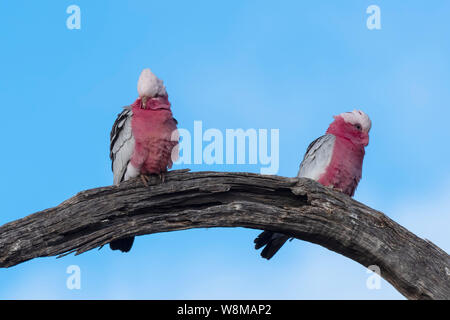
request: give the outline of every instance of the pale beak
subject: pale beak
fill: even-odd
[[[146,97],[148,96],[143,96],[141,99],[141,109],[146,109],[146,103],[148,98]]]

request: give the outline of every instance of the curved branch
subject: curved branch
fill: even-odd
[[[296,238],[318,244],[343,255],[367,267],[373,265],[379,266],[382,276],[408,299],[450,299],[450,256],[427,240],[423,240],[396,223],[380,212],[372,209],[337,191],[324,187],[312,180],[245,173],[219,172],[186,172],[189,170],[177,170],[167,174],[165,183],[160,183],[158,178],[152,177],[149,188],[144,187],[139,180],[130,180],[118,186],[103,187],[84,191],[54,207],[6,224],[0,227],[0,267],[9,267],[34,258],[83,252],[106,244],[122,237],[196,228],[221,227],[241,227],[269,230],[284,233]]]

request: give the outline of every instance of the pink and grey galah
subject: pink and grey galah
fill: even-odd
[[[312,142],[308,147],[302,162],[297,176],[312,179],[317,181],[323,185],[334,188],[352,197],[362,176],[362,168],[365,152],[365,148],[369,142],[369,132],[371,128],[371,120],[364,112],[355,110],[356,111],[343,113],[334,117],[334,121],[329,126],[325,134]],[[264,231],[254,240],[256,249],[264,248],[261,253],[262,258],[271,259],[290,237],[286,235],[269,231]]]
[[[164,174],[171,166],[177,155],[178,136],[177,131],[177,121],[173,118],[171,107],[163,81],[157,78],[150,69],[144,69],[139,78],[137,86],[139,97],[133,104],[124,108],[117,118],[113,126],[110,137],[110,157],[112,161],[113,181],[116,186],[123,181],[140,176],[146,185],[148,181],[148,174],[158,174],[163,180]],[[131,249],[135,237],[127,237],[114,240],[110,243],[110,249],[127,252]]]

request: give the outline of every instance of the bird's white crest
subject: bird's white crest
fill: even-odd
[[[154,97],[157,95],[166,95],[166,90],[162,80],[158,79],[152,72],[148,67],[142,71],[138,81],[137,89],[138,91],[139,97]]]
[[[364,132],[369,132],[369,131],[371,127],[371,121],[367,114],[359,110],[355,110],[351,112],[346,112],[339,115],[344,119],[345,122],[353,124],[360,124]]]

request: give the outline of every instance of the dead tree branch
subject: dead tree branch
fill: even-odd
[[[166,177],[166,182],[161,184],[157,177],[152,178],[148,189],[138,179],[125,182],[118,186],[103,187],[84,191],[56,206],[0,226],[0,267],[10,267],[34,258],[68,254],[74,252],[79,254],[123,237],[196,228],[223,227],[241,227],[270,230],[287,234],[299,239],[318,244],[345,256],[365,266],[377,265],[381,271],[381,275],[408,299],[450,299],[450,256],[429,241],[421,239],[380,212],[372,209],[339,192],[324,187],[312,180],[243,173],[221,172],[190,172],[180,170],[170,172]]]

